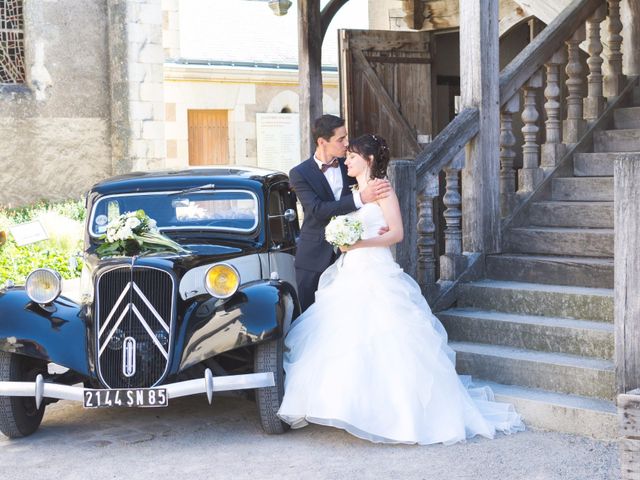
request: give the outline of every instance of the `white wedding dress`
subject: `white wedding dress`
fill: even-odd
[[[491,389],[467,389],[455,371],[455,353],[448,347],[446,332],[425,301],[416,282],[395,263],[388,247],[354,249],[341,256],[321,277],[315,303],[295,321],[285,340],[285,394],[278,415],[294,428],[304,427],[309,422],[341,428],[358,437],[375,442],[398,443],[453,443],[478,435],[493,438],[497,431],[509,433],[525,429],[512,405],[494,402]],[[381,208],[374,202],[353,213],[364,225],[364,239],[376,236],[385,223]]]

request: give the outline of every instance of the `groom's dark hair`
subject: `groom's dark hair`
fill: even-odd
[[[336,129],[345,125],[344,119],[334,115],[326,114],[317,119],[314,123],[312,133],[314,141],[317,145],[318,138],[323,138],[328,141],[333,136]]]

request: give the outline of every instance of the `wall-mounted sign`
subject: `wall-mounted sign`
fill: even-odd
[[[15,240],[18,246],[22,246],[44,240],[48,239],[48,236],[42,224],[37,220],[9,227],[9,229]]]
[[[259,167],[277,170],[288,173],[291,168],[300,163],[300,136],[299,115],[295,113],[258,113],[256,118],[257,140],[257,163]]]

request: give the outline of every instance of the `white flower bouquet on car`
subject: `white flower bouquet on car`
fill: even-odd
[[[101,257],[110,256],[130,256],[158,252],[164,252],[189,253],[183,247],[158,231],[155,220],[146,215],[143,209],[124,213],[113,220],[107,225],[106,233],[99,238],[105,242],[96,249],[96,253]]]
[[[352,216],[344,215],[333,217],[325,229],[325,238],[328,242],[336,247],[352,245],[362,238],[363,232],[363,225],[361,221]]]

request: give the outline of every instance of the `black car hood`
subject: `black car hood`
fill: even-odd
[[[123,265],[123,264],[145,266],[151,266],[174,272],[180,278],[186,271],[199,266],[222,261],[242,256],[260,253],[261,249],[257,246],[251,245],[235,246],[215,244],[182,244],[190,253],[175,254],[157,253],[133,257],[110,257],[101,259],[93,252],[87,252],[85,260],[90,270],[94,272],[107,268]]]

